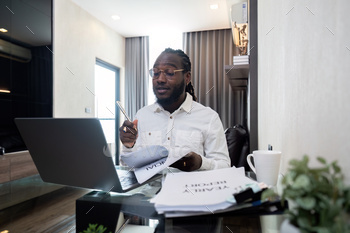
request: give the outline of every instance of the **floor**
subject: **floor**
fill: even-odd
[[[52,233],[58,233],[62,232],[67,233],[75,233],[75,200],[79,198],[91,190],[69,187],[64,187],[49,193],[26,201],[0,211],[0,233],[15,233],[19,232],[34,233],[39,233],[43,232]]]

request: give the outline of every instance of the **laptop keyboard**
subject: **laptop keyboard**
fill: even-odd
[[[133,171],[125,170],[117,170],[118,178],[119,176],[120,183],[123,189],[127,189],[135,185],[136,184],[138,184],[136,177]]]

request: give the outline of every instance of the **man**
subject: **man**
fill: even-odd
[[[176,156],[183,157],[171,166],[184,171],[207,170],[230,167],[230,162],[225,135],[221,121],[217,113],[210,108],[195,102],[196,98],[193,92],[193,88],[191,84],[191,63],[188,56],[182,50],[175,50],[168,48],[160,54],[150,72],[153,84],[153,91],[158,101],[152,105],[144,107],[137,112],[136,118],[133,122],[125,121],[119,129],[120,135],[120,139],[124,146],[123,150],[124,152],[136,150],[141,147],[152,145],[162,145],[169,149],[169,156]]]

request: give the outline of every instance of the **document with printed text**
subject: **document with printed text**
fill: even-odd
[[[134,168],[134,172],[138,182],[141,183],[145,182],[156,174],[162,171],[181,158],[182,157],[176,156],[169,156],[169,151],[165,147],[157,145],[151,145],[153,146],[148,146],[133,152],[128,153],[124,154],[121,154],[122,161],[126,163],[130,168]]]
[[[159,194],[150,201],[153,202],[158,213],[190,212],[213,212],[231,207],[238,204],[234,202],[233,194],[241,191],[254,184],[258,183],[245,176],[244,168],[233,168],[218,169],[216,170],[192,172],[168,173],[163,183],[162,188]]]

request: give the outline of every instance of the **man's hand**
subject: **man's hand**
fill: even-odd
[[[183,171],[188,171],[186,172],[198,170],[201,166],[202,164],[202,160],[201,156],[194,152],[190,152],[182,158],[171,165],[171,167],[174,167],[179,169]]]
[[[137,128],[137,124],[138,120],[134,120],[133,122],[126,120],[123,124],[119,129],[120,139],[124,146],[125,146],[128,148],[132,148],[134,145],[136,141],[138,134]]]

